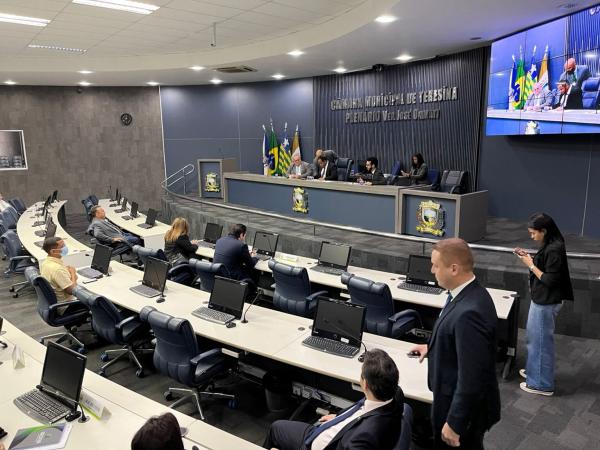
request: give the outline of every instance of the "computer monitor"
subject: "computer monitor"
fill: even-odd
[[[91,264],[91,268],[96,270],[106,275],[108,274],[109,268],[110,263],[112,255],[112,248],[101,244],[96,244]]]
[[[232,315],[239,320],[242,316],[244,302],[248,288],[248,283],[218,276],[215,276],[214,283],[210,298],[208,307]]]
[[[257,231],[254,237],[254,241],[251,249],[259,254],[266,255],[272,257],[275,255],[277,246],[278,238],[278,234]]]
[[[116,188],[116,190],[114,198],[111,200],[117,200],[118,202],[119,198],[119,188]]]
[[[120,190],[117,190],[117,205],[121,202],[122,194],[122,193],[118,191]]]
[[[131,204],[131,209],[130,214],[129,214],[131,218],[136,218],[138,214],[138,203],[132,201]]]
[[[205,228],[203,240],[210,243],[214,244],[220,238],[222,234],[222,230],[223,226],[218,224],[212,223],[207,223]]]
[[[57,201],[58,197],[58,191],[56,190],[54,190],[51,197],[51,203],[52,203],[56,201]]]
[[[51,217],[49,217],[49,221],[46,227],[46,231],[44,235],[45,239],[50,238],[55,236],[57,228],[57,226],[54,222]]]
[[[75,402],[79,402],[81,390],[86,364],[87,357],[53,342],[49,341],[47,347],[41,380],[42,387],[52,392],[57,392],[63,396]]]
[[[146,219],[145,223],[148,225],[152,225],[152,227],[155,223],[157,214],[157,211],[151,208],[149,208]]]
[[[170,266],[168,262],[157,259],[152,257],[148,257],[145,264],[145,268],[142,283],[143,284],[163,293],[166,282],[167,274]]]
[[[121,208],[124,211],[128,210],[127,209],[127,198],[125,197],[124,196],[122,201]]]
[[[406,282],[410,283],[426,285],[437,286],[437,282],[434,275],[430,272],[432,266],[430,257],[419,255],[409,255],[407,275],[406,276]]]
[[[325,266],[346,269],[348,265],[351,251],[351,246],[345,244],[341,244],[324,241],[322,241],[319,257],[319,264]]]
[[[362,340],[362,336],[366,311],[364,307],[345,302],[324,297],[319,297],[314,321],[312,331],[312,336],[318,336],[339,341],[356,347],[360,346]]]

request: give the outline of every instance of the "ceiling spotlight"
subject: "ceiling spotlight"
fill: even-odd
[[[340,66],[334,69],[333,70],[333,71],[339,74],[345,73],[348,70],[344,67]]]
[[[4,22],[17,24],[34,26],[41,27],[45,27],[51,20],[44,19],[21,16],[9,14],[0,13],[0,22]]]
[[[411,56],[407,54],[403,54],[395,58],[397,60],[402,62],[406,62],[411,60],[412,58],[413,60],[413,56]]]
[[[83,74],[85,75],[94,73],[92,72],[94,71],[87,70],[82,70],[78,71],[79,74]]]
[[[159,9],[159,7],[151,4],[147,4],[128,0],[73,0],[73,3],[82,5],[93,6],[124,11],[147,15]]]
[[[78,84],[81,86],[86,87],[91,85],[92,83],[85,81],[80,81]]]
[[[287,53],[288,55],[296,57],[300,56],[304,54],[304,52],[300,50],[294,50]]]
[[[155,81],[150,81],[145,84],[147,84],[151,86],[155,86],[159,85],[159,83]]]
[[[194,71],[200,71],[204,69],[204,68],[205,67],[196,65],[194,66],[189,67],[189,69],[193,70]]]
[[[17,83],[15,81],[11,80],[6,80],[4,83],[4,84],[9,85],[16,85]]]
[[[222,80],[217,78],[213,78],[209,81],[212,83],[216,85],[221,83],[224,81]]]
[[[397,17],[389,15],[381,15],[376,18],[375,21],[379,23],[383,23],[384,24],[393,22],[397,20]]]
[[[284,78],[286,76],[280,73],[277,73],[272,75],[272,78],[279,80]]]

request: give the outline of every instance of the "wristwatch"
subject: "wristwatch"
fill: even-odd
[[[532,271],[534,271],[532,270],[536,267],[535,266],[533,263],[530,267],[529,265],[529,270]]]

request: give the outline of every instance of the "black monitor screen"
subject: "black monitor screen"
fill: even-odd
[[[312,333],[314,335],[337,340],[351,345],[358,346],[362,339],[362,333],[364,322],[365,308],[361,306],[351,304],[346,302],[320,297],[318,301],[317,310],[314,321]]]
[[[53,202],[57,200],[58,198],[58,192],[59,191],[55,190],[52,195],[51,202]]]
[[[239,319],[241,318],[245,299],[248,287],[247,283],[217,276],[216,276],[210,298],[209,307],[232,315]]]
[[[117,190],[117,204],[119,204],[121,200],[122,196],[121,192],[119,192],[118,188]]]
[[[169,263],[149,256],[146,261],[143,279],[143,284],[152,288],[158,291],[163,292],[165,286],[167,274],[169,267]]]
[[[50,238],[55,236],[57,227],[55,223],[51,220],[50,220],[47,227],[46,228],[46,233],[44,237],[46,238]]]
[[[149,225],[154,225],[156,219],[157,213],[157,211],[151,208],[148,211],[145,223]]]
[[[432,265],[430,257],[426,256],[416,255],[409,255],[408,269],[407,278],[409,280],[418,280],[430,282],[436,282],[435,276],[431,272]]]
[[[138,203],[136,202],[131,202],[131,209],[130,216],[134,218],[137,217],[138,207]]]
[[[101,244],[96,244],[91,265],[92,268],[101,272],[104,274],[108,273],[109,266],[112,254],[112,248]]]
[[[119,201],[120,199],[119,194],[119,190],[117,187],[114,199],[115,200]]]
[[[215,243],[221,237],[222,231],[223,226],[213,223],[207,223],[204,234],[204,241],[211,243]]]
[[[76,352],[59,345],[52,342],[48,342],[41,382],[43,386],[52,388],[53,391],[58,391],[63,395],[75,401],[79,401],[80,393],[86,365],[86,357]]]
[[[351,250],[351,246],[342,244],[338,244],[322,241],[319,259],[320,264],[342,268],[347,268]]]
[[[127,198],[125,197],[123,197],[122,205],[121,207],[123,211],[124,209],[124,212],[127,208]]]
[[[257,231],[255,234],[252,250],[258,253],[270,256],[274,256],[276,250],[278,239],[278,235],[276,234]]]

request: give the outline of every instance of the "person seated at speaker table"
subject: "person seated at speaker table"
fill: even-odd
[[[538,82],[534,84],[532,93],[531,93],[526,101],[525,105],[525,109],[531,111],[541,111],[552,107],[553,99],[553,93],[550,91],[544,91],[542,83]]]
[[[365,180],[366,184],[379,185],[385,185],[386,181],[385,177],[381,170],[378,167],[378,159],[373,156],[366,159],[366,170],[367,172],[363,174],[359,174],[357,178],[360,180]]]
[[[123,231],[106,219],[105,210],[100,206],[95,206],[91,208],[90,213],[93,218],[88,230],[91,230],[94,237],[101,243],[107,245],[115,245],[121,243],[131,246],[136,245],[141,245],[141,239],[129,233]]]
[[[0,192],[0,212],[4,211],[4,210],[10,206],[12,206],[6,201],[5,201],[3,196]]]
[[[198,240],[189,240],[189,224],[185,218],[179,217],[174,219],[170,228],[165,235],[165,245],[164,250],[167,257],[173,266],[187,262],[190,258],[194,256],[198,248]]]
[[[337,167],[334,162],[329,161],[324,155],[318,156],[319,171],[315,174],[314,178],[321,180],[328,180],[330,181],[338,179],[337,174]]]
[[[582,88],[583,82],[587,79],[591,77],[591,73],[587,65],[577,65],[575,58],[569,58],[566,62],[564,66],[565,71],[560,75],[559,81],[566,81],[570,85],[575,85],[580,91]]]
[[[132,440],[131,445],[131,450],[184,450],[184,447],[179,424],[175,416],[171,413],[167,412],[159,416],[153,417],[147,420],[145,424],[137,431]]]
[[[68,254],[68,248],[65,242],[62,238],[56,236],[47,238],[43,242],[42,248],[49,256],[42,261],[40,268],[40,275],[49,282],[55,293],[58,302],[62,302],[74,300],[73,290],[77,285],[77,280],[78,276],[74,267],[66,265],[62,258]],[[59,308],[58,312],[61,316],[66,311],[74,306],[70,306],[66,308]],[[80,310],[80,305],[75,308]]]
[[[288,167],[287,174],[288,178],[297,179],[304,179],[311,174],[312,171],[310,165],[306,162],[301,160],[301,154],[296,150],[292,156],[292,164]]]
[[[255,252],[250,253],[247,245],[245,241],[247,230],[246,226],[242,224],[236,224],[231,227],[229,234],[217,240],[214,253],[213,263],[221,263],[225,266],[227,276],[237,280],[252,280],[254,273],[252,270],[256,264],[258,260],[255,256]]]
[[[324,150],[319,148],[315,150],[315,156],[312,167],[313,169],[313,176],[316,178],[320,170],[320,167],[318,162],[318,158],[322,155],[326,157],[329,162],[336,163],[339,156],[332,150]]]
[[[557,90],[553,107],[556,110],[579,109],[583,109],[582,92],[576,85],[571,85],[566,81],[559,81],[557,84]]]
[[[424,162],[423,157],[421,153],[414,153],[411,158],[411,168],[410,172],[401,171],[401,176],[409,178],[411,185],[415,185],[428,184],[427,176],[428,170],[427,166]]]
[[[377,450],[393,448],[401,433],[404,398],[402,390],[398,386],[399,374],[397,366],[389,355],[381,349],[372,349],[364,354],[364,360],[361,371],[360,385],[365,395],[360,401],[336,415],[332,414],[321,417],[319,427],[297,421],[279,420],[271,425],[263,447],[270,449],[275,448],[281,450],[313,450],[370,449]]]

